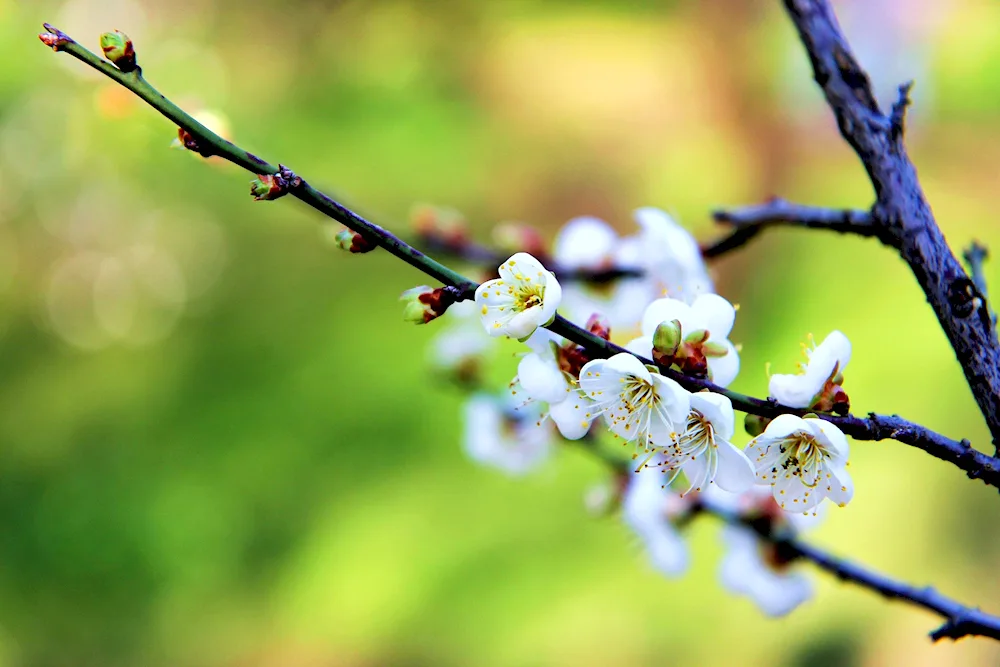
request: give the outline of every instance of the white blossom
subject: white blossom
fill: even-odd
[[[714,383],[724,387],[728,386],[739,374],[740,362],[738,352],[728,338],[735,321],[736,309],[727,299],[715,294],[701,294],[690,305],[678,299],[670,298],[657,299],[648,305],[642,319],[642,336],[630,342],[626,347],[634,353],[649,357],[652,353],[654,332],[661,323],[675,321],[679,322],[681,339],[696,331],[708,331],[708,338],[702,342],[681,343],[679,362],[683,364],[685,353],[693,361],[707,362],[708,374]]]
[[[851,358],[851,343],[841,331],[832,331],[819,346],[804,348],[806,363],[800,365],[800,372],[796,374],[775,374],[770,377],[769,386],[769,395],[783,405],[796,408],[809,408],[827,387],[827,382],[833,382],[844,370]]]
[[[774,499],[782,509],[795,512],[805,512],[813,509],[826,498],[842,506],[849,502],[853,495],[853,483],[846,467],[849,454],[849,446],[843,433],[832,423],[816,418],[805,418],[784,414],[774,419],[763,432],[748,444],[746,451],[756,469],[758,485],[771,485]]]
[[[640,208],[633,213],[640,231],[621,238],[610,225],[594,217],[576,218],[566,223],[556,239],[552,257],[557,265],[568,268],[598,270],[614,268],[637,270],[642,276],[623,277],[611,285],[593,286],[573,284],[565,286],[565,303],[568,314],[580,320],[595,312],[603,313],[615,329],[633,330],[639,322],[643,311],[649,303],[665,294],[689,302],[700,294],[713,292],[713,288],[698,245],[690,233],[663,212],[654,208]]]
[[[697,242],[687,230],[662,210],[652,207],[646,207],[635,210],[635,219],[642,229],[637,238],[641,251],[641,265],[650,273],[650,277],[657,282],[661,293],[689,302],[701,294],[712,293],[714,289]]]
[[[483,325],[489,335],[494,337],[507,336],[521,340],[526,339],[539,327],[551,322],[561,301],[562,290],[554,274],[544,268],[538,260],[526,253],[516,253],[499,267],[500,278],[483,283],[476,289],[475,302],[480,310]]]
[[[520,360],[517,376],[512,384],[513,395],[526,402],[539,401],[548,404],[548,415],[564,437],[573,440],[579,439],[589,431],[593,417],[589,410],[589,402],[577,386],[576,380],[565,367],[564,351],[560,345],[561,339],[547,330],[539,329],[527,339],[526,343],[532,350]]]
[[[558,266],[567,269],[575,270],[579,269],[596,270],[607,268],[614,263],[614,257],[619,238],[614,229],[604,221],[594,217],[584,216],[569,220],[560,230],[556,237],[552,256]]]
[[[722,539],[726,548],[720,569],[720,579],[725,588],[735,594],[749,596],[765,614],[772,616],[785,615],[810,598],[813,592],[812,581],[792,563],[783,560],[774,544],[764,540],[751,529],[741,524],[732,523],[723,528]],[[823,511],[807,514],[787,512],[777,506],[768,487],[756,486],[742,493],[729,493],[714,485],[707,488],[700,496],[709,507],[745,517],[752,516],[771,521],[771,531],[795,535],[815,526],[823,515]]]
[[[646,468],[639,472],[631,473],[622,503],[622,513],[624,521],[642,540],[653,566],[666,576],[674,577],[683,573],[688,567],[689,557],[686,545],[671,521],[684,508],[684,503],[677,495],[663,486],[662,474],[653,469]]]
[[[668,446],[684,427],[690,410],[690,394],[674,381],[649,370],[633,354],[621,353],[608,358],[590,361],[581,368],[579,381],[581,390],[592,403],[586,413],[589,419],[601,414],[611,431],[628,442],[635,441],[642,451],[653,452]]]
[[[471,458],[480,463],[498,468],[512,475],[521,475],[531,470],[546,460],[550,454],[551,430],[540,421],[537,411],[518,409],[496,397],[486,394],[475,394],[466,401],[464,412],[464,449]]]
[[[725,396],[716,393],[700,392],[690,395],[690,408],[686,428],[672,444],[667,446],[664,452],[666,460],[662,465],[676,474],[683,469],[689,481],[689,490],[701,491],[709,487],[713,482],[726,491],[737,493],[753,488],[755,477],[754,466],[743,452],[731,443],[735,428],[735,419],[731,401]]]
[[[722,537],[727,548],[722,560],[720,575],[723,586],[732,592],[750,597],[765,614],[776,617],[786,615],[811,597],[813,593],[813,582],[803,573],[780,561],[776,548],[773,544],[763,541],[751,530],[742,526],[728,525],[723,528]]]

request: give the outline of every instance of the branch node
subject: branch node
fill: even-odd
[[[905,117],[908,108],[911,104],[910,92],[915,82],[911,80],[901,84],[898,88],[898,95],[897,99],[892,106],[890,116],[890,135],[893,140],[899,139],[904,135],[905,129]]]

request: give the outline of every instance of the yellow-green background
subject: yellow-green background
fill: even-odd
[[[524,219],[550,235],[570,216],[596,213],[629,232],[631,208],[655,204],[679,216],[702,239],[714,235],[709,210],[778,194],[812,203],[866,207],[872,196],[862,168],[836,134],[776,0],[429,2],[0,0],[0,665],[300,666],[341,665],[995,665],[1000,651],[986,639],[931,645],[925,636],[937,618],[818,575],[818,597],[784,620],[770,620],[717,586],[718,528],[707,520],[692,529],[693,569],[680,581],[667,581],[649,568],[637,540],[615,517],[593,518],[583,509],[582,494],[604,476],[597,464],[568,449],[523,481],[474,466],[460,452],[459,393],[427,376],[423,346],[436,329],[403,324],[396,295],[425,278],[383,253],[350,257],[321,242],[318,215],[295,202],[251,203],[245,173],[167,148],[175,130],[166,120],[37,42],[39,23],[48,19],[94,49],[102,28],[132,33],[148,78],[175,101],[224,111],[240,144],[327,187],[373,219],[402,231],[415,202],[450,204],[466,212],[483,238],[496,220]],[[733,337],[744,345],[738,391],[766,392],[765,362],[788,372],[805,335],[841,328],[855,343],[846,383],[856,411],[896,412],[987,449],[989,438],[949,346],[904,264],[874,241],[778,229],[714,266],[720,292],[742,306]],[[831,513],[814,540],[883,570],[1000,613],[1000,500],[996,492],[917,450],[888,441],[853,445],[854,502]],[[926,33],[927,55],[908,143],[944,234],[957,250],[976,236],[1000,249],[995,207],[1000,160],[1000,6],[988,0],[955,0]],[[123,242],[156,210],[165,244],[184,249],[188,230],[215,230],[198,268],[216,279],[189,303],[169,336],[152,345],[73,346],[49,316],[53,274],[68,257]],[[66,233],[68,219],[101,233]],[[986,271],[1000,294],[998,263]]]

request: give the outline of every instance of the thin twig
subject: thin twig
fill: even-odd
[[[903,141],[905,112],[909,104],[909,83],[900,87],[898,99],[887,117],[879,108],[867,74],[858,63],[838,24],[829,0],[783,0],[811,62],[815,78],[836,118],[841,134],[855,151],[866,169],[876,194],[876,201],[872,209],[872,221],[880,229],[879,238],[895,248],[910,267],[951,344],[1000,454],[1000,344],[995,327],[984,309],[976,308],[977,290],[948,245],[935,220]]]
[[[768,227],[780,225],[830,230],[843,234],[854,234],[862,236],[879,236],[879,228],[874,226],[870,212],[847,209],[831,209],[797,204],[775,197],[762,204],[712,212],[714,220],[734,228],[729,234],[701,248],[705,259],[714,258],[743,246]]]
[[[968,636],[980,636],[1000,640],[1000,618],[960,603],[939,593],[932,587],[919,587],[897,581],[859,564],[836,557],[800,539],[772,534],[768,522],[759,522],[750,517],[740,515],[700,500],[700,509],[720,518],[728,523],[742,525],[754,531],[761,539],[774,543],[781,552],[782,560],[802,559],[808,561],[839,579],[876,592],[889,599],[904,601],[932,612],[945,619],[945,623],[929,634],[933,641],[948,638],[955,640]]]
[[[945,619],[945,623],[929,634],[933,641],[948,638],[956,640],[966,636],[981,636],[1000,640],[1000,618],[962,604],[937,592],[933,587],[919,587],[897,581],[885,575],[875,572],[864,566],[837,557],[790,534],[775,532],[773,521],[762,521],[756,516],[732,511],[712,502],[699,494],[690,510],[689,519],[702,514],[709,514],[729,524],[742,526],[754,532],[761,540],[774,544],[779,551],[782,561],[804,560],[844,581],[875,592],[887,598],[903,601],[928,610]],[[617,475],[633,475],[634,463],[613,456],[590,441],[569,441],[597,459]]]
[[[254,173],[285,174],[285,180],[301,182],[288,193],[359,233],[421,271],[445,284],[459,290],[456,300],[471,299],[478,284],[417,250],[386,230],[366,220],[285,170],[275,167],[218,136],[193,119],[146,82],[139,70],[124,73],[101,59],[62,33],[46,24],[51,34],[61,35],[62,45],[60,49],[100,71],[127,88],[189,133],[202,150],[227,160]],[[867,418],[848,416],[820,415],[857,440],[893,439],[918,448],[965,471],[970,478],[977,479],[1000,489],[1000,462],[972,448],[967,441],[956,441],[895,416],[872,415]],[[785,413],[802,415],[807,411],[782,406],[771,400],[759,399],[720,387],[705,379],[689,377],[668,369],[662,371],[691,391],[708,390],[728,396],[736,409],[769,418]],[[584,347],[593,358],[608,357],[626,350],[572,323],[558,315],[548,328],[563,337]],[[642,359],[644,363],[652,364],[652,360]]]

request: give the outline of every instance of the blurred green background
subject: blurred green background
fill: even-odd
[[[543,470],[519,481],[471,464],[459,447],[461,394],[428,377],[423,346],[436,329],[403,324],[397,294],[426,279],[383,253],[349,257],[321,241],[318,215],[293,201],[254,205],[247,196],[247,173],[168,148],[175,128],[111,83],[41,46],[35,36],[45,19],[96,50],[99,32],[117,27],[132,35],[149,81],[190,110],[211,109],[228,117],[235,141],[274,162],[282,161],[381,223],[403,230],[412,204],[430,201],[466,211],[484,239],[497,220],[534,222],[550,236],[572,215],[597,214],[628,233],[633,207],[655,204],[677,215],[702,239],[714,235],[709,210],[778,194],[812,203],[865,208],[873,197],[863,170],[837,135],[787,20],[774,0],[543,2],[143,0],[0,0],[0,442],[0,665],[300,666],[355,665],[996,665],[1000,649],[984,639],[933,645],[924,637],[937,618],[819,576],[818,597],[784,620],[770,620],[717,585],[718,526],[707,520],[692,527],[694,567],[682,581],[667,581],[649,567],[637,540],[616,517],[589,517],[581,498],[605,473],[574,450],[561,451]],[[985,449],[990,441],[951,350],[904,263],[874,241],[778,229],[713,266],[721,293],[742,305],[733,338],[743,344],[743,371],[734,388],[759,395],[766,391],[765,362],[790,372],[805,334],[842,329],[855,344],[846,384],[856,411],[896,412]],[[916,2],[840,2],[846,27],[885,96],[905,77],[918,79],[908,142],[938,219],[956,250],[976,237],[1000,250],[995,208],[1000,160],[1000,5],[988,0]],[[888,572],[1000,613],[1000,507],[996,492],[917,450],[889,441],[852,446],[856,499],[817,530],[815,541]],[[987,276],[1000,294],[1000,264],[992,262]]]

